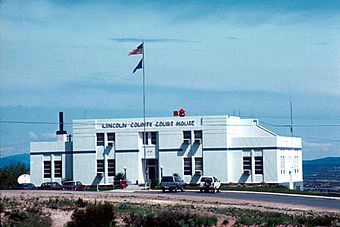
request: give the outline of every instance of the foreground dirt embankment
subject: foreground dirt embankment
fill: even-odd
[[[228,223],[227,226],[232,226],[235,222],[235,218],[222,212],[216,212],[216,210],[220,210],[224,208],[230,208],[251,209],[266,212],[277,212],[277,213],[306,215],[317,214],[317,215],[332,214],[339,215],[340,211],[335,209],[323,209],[319,208],[313,210],[309,207],[298,205],[292,205],[288,207],[286,204],[258,201],[249,201],[226,198],[220,198],[204,196],[192,196],[184,194],[167,193],[161,194],[142,193],[104,192],[76,192],[54,191],[1,191],[1,198],[17,202],[16,206],[23,209],[30,204],[44,204],[43,209],[50,214],[53,222],[51,226],[62,226],[66,223],[71,220],[72,210],[59,207],[54,207],[50,204],[46,202],[57,198],[60,201],[70,200],[75,201],[80,198],[85,201],[90,203],[99,202],[111,202],[115,204],[134,204],[140,207],[147,205],[151,206],[154,205],[162,207],[182,207],[196,213],[207,215],[215,215],[218,219],[218,225],[222,225],[223,222]]]

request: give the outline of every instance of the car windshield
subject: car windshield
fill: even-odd
[[[212,178],[208,177],[202,177],[201,180],[201,182],[205,182],[208,183],[212,182]]]
[[[161,181],[162,182],[173,182],[173,180],[174,182],[173,177],[163,177]]]

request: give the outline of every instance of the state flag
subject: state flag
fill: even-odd
[[[143,57],[133,71],[134,74],[136,71],[136,70],[144,68],[143,67]]]

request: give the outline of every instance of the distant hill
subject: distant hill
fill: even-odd
[[[307,160],[303,161],[303,164],[340,164],[340,157],[326,157],[326,158],[311,160]]]
[[[29,169],[30,163],[30,155],[27,153],[23,154],[19,154],[11,156],[1,157],[0,160],[0,168],[3,168],[8,166],[12,164],[19,163],[24,163]]]
[[[320,159],[313,160],[303,161],[303,176],[305,181],[313,181],[317,180],[326,181],[332,181],[340,179],[340,157],[329,157]]]

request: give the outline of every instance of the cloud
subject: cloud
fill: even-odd
[[[56,138],[56,134],[52,132],[46,132],[48,133],[43,133],[42,132],[41,137],[47,139]]]
[[[319,45],[326,46],[330,44],[327,42],[318,42],[314,44]]]
[[[32,139],[37,140],[38,138],[37,134],[31,131],[30,133],[29,131],[29,138]]]
[[[228,36],[226,37],[225,38],[225,39],[230,40],[237,40],[237,38],[233,36]]]
[[[305,140],[303,140],[303,146],[310,149],[326,152],[324,151],[330,151],[336,147],[333,144],[329,143],[322,143],[308,142]]]
[[[116,37],[110,39],[117,42],[140,42],[142,41],[146,42],[159,43],[180,43],[193,42],[195,41],[181,39],[167,38],[142,38],[124,37]]]

